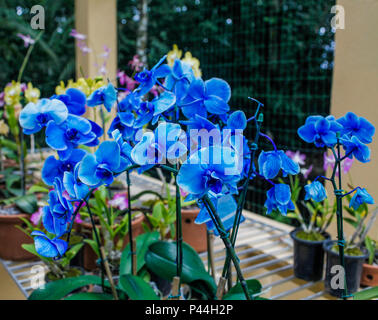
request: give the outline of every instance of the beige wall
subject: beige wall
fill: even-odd
[[[108,78],[114,84],[116,84],[117,60],[117,4],[116,0],[75,0],[75,27],[78,32],[87,35],[86,45],[93,50],[89,53],[85,54],[76,45],[76,77],[78,78],[83,76],[92,78],[100,75],[99,72],[99,67],[104,61],[100,54],[103,54],[105,45],[111,50],[106,65],[107,72],[105,82]],[[99,108],[87,110],[86,117],[93,119],[100,119],[100,115],[94,116],[95,112],[99,113]],[[110,125],[111,121],[107,121],[105,133]],[[113,108],[111,120],[115,115],[115,109]],[[106,133],[102,138],[107,139]]]
[[[103,52],[104,44],[110,48],[110,56],[107,63],[108,77],[113,83],[115,79],[117,67],[117,13],[116,0],[75,0],[75,27],[78,32],[87,35],[87,45],[92,49],[92,53],[83,54],[76,45],[76,73],[77,77],[81,77],[80,66],[86,77],[93,77],[98,75],[98,69],[95,64],[102,64],[103,59],[99,57]]]
[[[334,69],[331,108],[331,113],[337,117],[344,115],[347,111],[352,111],[358,115],[367,118],[374,126],[378,128],[378,0],[338,0],[336,4],[344,6],[345,12],[345,30],[337,29],[336,34],[335,64]],[[355,161],[351,172],[354,184],[365,187],[378,204],[378,133],[377,131],[370,146],[371,150],[371,162],[364,164]],[[378,221],[375,222],[374,228],[369,234],[378,240]],[[350,234],[350,228],[346,227],[346,234]]]

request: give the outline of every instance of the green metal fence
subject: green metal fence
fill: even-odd
[[[264,102],[264,131],[274,138],[280,148],[300,151],[307,153],[307,165],[314,164],[314,176],[322,170],[322,151],[313,149],[299,140],[296,131],[309,114],[320,114],[324,115],[329,113],[333,63],[334,33],[331,27],[331,8],[336,2],[332,0],[229,0],[218,1],[212,0],[183,0],[179,1],[155,0],[149,3],[148,48],[149,64],[153,64],[175,44],[184,51],[189,50],[196,57],[200,59],[203,78],[219,77],[228,81],[232,88],[231,106],[236,109],[242,109],[251,117],[256,105],[247,99],[248,95]],[[139,17],[139,13],[136,1],[118,0],[120,50],[120,67],[135,51],[135,32]],[[249,193],[247,208],[256,212],[263,212],[266,186],[262,183],[254,182]]]

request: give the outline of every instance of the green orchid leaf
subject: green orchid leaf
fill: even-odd
[[[131,300],[160,300],[150,285],[141,278],[130,274],[125,274],[120,276],[119,283],[120,288],[126,293]]]
[[[36,195],[26,195],[24,196],[18,197],[15,201],[16,206],[23,212],[31,214],[37,211],[38,209],[37,200],[35,196]]]
[[[172,281],[173,277],[176,276],[177,267],[176,262],[176,242],[158,241],[149,246],[149,247],[145,257],[147,268],[157,275],[167,280]],[[182,283],[185,283],[194,288],[198,282],[204,284],[207,291],[208,298],[213,298],[216,291],[216,285],[212,277],[206,271],[202,261],[197,252],[187,244],[183,242],[183,262],[181,278]]]
[[[136,257],[137,265],[137,273],[141,270],[145,264],[145,256],[149,246],[155,242],[159,239],[159,232],[155,231],[156,232],[151,232],[142,234],[136,237],[135,242],[136,240],[136,247],[137,259]],[[127,274],[132,274],[131,261],[131,255],[130,244],[127,244],[125,248],[122,253],[119,272],[120,275]]]
[[[377,286],[375,287],[374,287],[364,290],[354,293],[353,296],[354,300],[369,300],[378,298],[378,286]]]
[[[240,283],[238,283],[233,287],[232,287],[229,291],[223,298],[223,300],[245,300],[246,298],[242,287]],[[251,296],[254,295],[259,294],[261,291],[262,287],[261,283],[257,280],[253,279],[249,279],[251,280],[247,280],[248,291]]]
[[[91,275],[78,276],[78,277],[62,279],[46,283],[44,287],[34,290],[28,299],[31,300],[58,300],[63,298],[71,292],[76,289],[92,284],[101,285],[101,278],[97,276]]]
[[[111,294],[101,293],[84,292],[80,292],[80,293],[73,294],[64,299],[65,300],[113,300],[113,296]]]

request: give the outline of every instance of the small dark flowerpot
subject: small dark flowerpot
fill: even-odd
[[[302,229],[296,229],[291,232],[290,235],[293,240],[294,246],[294,275],[298,278],[309,281],[318,281],[322,279],[323,275],[324,256],[323,243],[326,240],[318,241],[310,241],[302,239],[296,237],[296,233]],[[322,235],[327,239],[331,238],[327,232]]]
[[[350,256],[346,255],[344,256],[345,266],[345,272],[347,288],[348,294],[358,291],[360,284],[361,277],[363,265],[369,254],[365,254],[361,256]],[[328,240],[324,242],[323,247],[326,253],[326,265],[325,286],[325,290],[332,295],[338,297],[343,297],[343,289],[333,289],[331,286],[331,279],[338,273],[331,273],[331,268],[336,265],[340,265],[340,261],[339,254],[333,251],[332,248],[338,241]]]

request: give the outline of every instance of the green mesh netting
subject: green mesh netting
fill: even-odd
[[[300,141],[295,132],[309,114],[325,114],[329,112],[333,62],[334,34],[330,26],[331,16],[330,10],[336,1],[322,0],[248,0],[183,0],[179,1],[155,0],[149,3],[148,46],[148,61],[150,66],[154,64],[176,44],[184,51],[188,50],[200,60],[203,78],[219,77],[228,81],[232,89],[232,98],[230,105],[235,109],[242,109],[251,117],[257,105],[248,100],[248,96],[254,97],[265,104],[263,131],[273,137],[279,148],[301,151],[307,153],[307,165],[314,164],[314,176],[322,170],[322,150],[317,150]],[[138,1],[118,0],[119,51],[119,67],[125,66],[135,52],[136,29],[140,16],[137,5]],[[267,186],[256,181],[251,187],[248,197],[247,208],[256,212],[262,212]],[[249,130],[246,135],[253,135]]]

